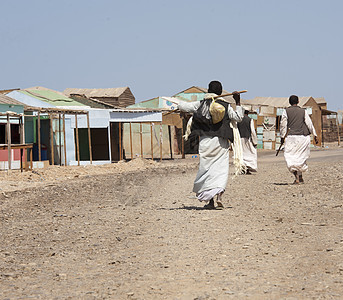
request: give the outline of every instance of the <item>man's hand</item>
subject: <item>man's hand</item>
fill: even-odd
[[[319,142],[318,138],[316,137],[318,136],[314,136],[315,143],[318,144]]]
[[[187,114],[188,113],[184,112],[180,111],[180,117],[182,118],[186,118]]]
[[[285,138],[281,138],[281,144],[284,144]]]
[[[236,105],[240,105],[240,93],[239,93],[236,91],[235,90],[232,94],[234,95],[232,95],[236,103]]]

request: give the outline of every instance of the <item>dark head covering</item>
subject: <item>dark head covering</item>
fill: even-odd
[[[289,98],[289,102],[291,105],[298,104],[299,102],[298,96],[294,95],[291,95]]]
[[[214,93],[218,95],[221,95],[222,93],[222,84],[218,81],[212,81],[209,83],[208,92],[209,93]]]

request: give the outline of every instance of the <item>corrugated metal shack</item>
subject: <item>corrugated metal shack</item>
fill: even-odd
[[[25,118],[24,117],[25,129],[25,142],[34,144],[34,160],[39,161],[44,161],[48,160],[50,164],[55,164],[68,165],[73,161],[77,161],[77,154],[75,142],[76,138],[75,128],[71,128],[72,119],[77,118],[77,114],[88,114],[83,110],[88,107],[70,98],[66,97],[63,93],[42,87],[35,87],[21,90],[13,90],[6,95],[24,104]],[[64,147],[67,150],[63,151]]]
[[[83,88],[85,89],[77,88],[68,88],[64,90],[64,94],[69,97],[74,98],[78,96],[80,97],[97,100],[101,103],[109,104],[113,107],[124,108],[130,105],[135,104],[135,98],[131,91],[129,87],[120,87],[118,88],[111,88],[97,89]]]
[[[338,142],[338,146],[343,138],[342,116],[342,114],[338,112],[330,111],[331,110],[322,109],[322,143],[323,147],[326,143]]]
[[[182,120],[179,115],[173,114],[162,114],[162,124],[142,124],[142,126],[137,124],[131,126],[132,134],[140,138],[144,141],[142,147],[134,147],[133,152],[134,157],[140,156],[152,158],[161,156],[164,158],[171,158],[182,153]],[[177,105],[181,100],[174,97],[158,97],[137,103],[128,107],[134,109],[145,109],[150,110],[150,109],[168,112],[169,111],[176,109]],[[124,124],[125,133],[128,133],[128,124]],[[162,139],[161,154],[160,151],[160,145]]]
[[[76,101],[56,91],[40,87],[36,87],[33,89],[29,89],[12,91],[8,95],[23,102],[28,106],[25,120],[27,136],[26,137],[27,141],[37,144],[38,142],[37,131],[40,127],[41,144],[43,145],[43,156],[52,163],[59,163],[63,165],[96,164],[102,164],[122,160],[126,153],[130,154],[129,150],[125,150],[123,142],[124,138],[123,129],[125,123],[139,124],[151,123],[155,123],[159,125],[162,121],[162,112],[160,111],[125,109],[110,109],[92,108]],[[137,140],[133,140],[132,144],[140,142],[137,136]],[[44,149],[46,149],[46,155],[44,155]],[[127,140],[130,140],[128,133]]]
[[[21,131],[20,117],[7,117],[6,113],[9,112],[14,113],[14,115],[22,115],[24,112],[24,105],[18,101],[7,96],[0,92],[0,113],[3,113],[0,117],[0,145],[5,145],[9,140],[11,144],[21,144],[22,141],[21,134],[23,134]],[[0,168],[1,170],[9,168],[9,155],[11,156],[10,163],[10,168],[19,169],[20,167],[20,149],[13,149],[9,150],[12,153],[8,154],[8,150],[3,149],[0,149]],[[7,138],[8,132],[10,132],[10,139]],[[11,128],[7,128],[8,124]]]

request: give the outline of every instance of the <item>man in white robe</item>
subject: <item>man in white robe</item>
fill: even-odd
[[[244,174],[250,174],[257,171],[257,137],[254,125],[254,120],[248,116],[249,111],[245,109],[243,120],[237,124],[241,138],[242,149],[243,153],[243,163],[245,167]]]
[[[233,139],[232,128],[230,130],[230,121],[235,121],[240,122],[243,118],[244,111],[240,105],[240,95],[236,91],[233,96],[237,106],[235,111],[223,98],[217,98],[216,102],[225,106],[225,112],[223,120],[216,124],[212,124],[210,119],[208,124],[202,123],[198,116],[205,107],[206,111],[206,105],[212,101],[211,98],[222,94],[222,89],[221,83],[216,81],[210,82],[208,92],[202,101],[180,103],[178,107],[181,111],[193,114],[192,131],[200,135],[199,148],[199,156],[200,160],[198,172],[195,179],[193,189],[199,201],[204,201],[209,203],[203,208],[210,209],[223,209],[221,197],[225,190],[228,181],[229,169],[229,148],[230,144],[229,139]],[[217,196],[217,208],[214,204],[214,197]]]
[[[281,118],[280,129],[281,143],[284,143],[284,155],[287,166],[289,170],[295,177],[294,184],[304,183],[302,173],[308,170],[307,160],[310,155],[310,142],[311,144],[310,134],[313,134],[315,142],[318,143],[316,131],[310,118],[306,110],[298,106],[299,101],[297,95],[292,95],[289,99],[290,107],[286,108],[283,113]]]

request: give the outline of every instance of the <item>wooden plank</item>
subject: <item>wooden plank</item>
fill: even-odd
[[[184,134],[184,118],[182,118],[182,122],[181,135],[182,133],[181,140],[181,147],[182,159],[185,159],[184,143],[184,136],[183,138]]]
[[[19,121],[20,127],[20,144],[24,144],[25,141],[24,136],[24,124],[23,120],[24,116],[20,117]],[[20,149],[20,169],[22,173],[23,171],[23,163],[22,159],[23,155],[23,149]]]
[[[75,123],[76,139],[76,150],[77,154],[78,166],[80,166],[80,159],[79,146],[79,142],[78,127],[78,118],[77,118],[78,116],[79,115],[75,114]]]
[[[87,122],[88,134],[89,150],[90,160],[90,164],[92,164],[92,153],[91,138],[90,122],[89,115],[89,111],[87,114]]]
[[[323,125],[323,116],[321,113],[321,130],[322,144],[321,143],[322,147],[324,147],[324,140]]]
[[[338,142],[338,146],[340,146],[340,132],[338,119],[338,115],[336,113],[336,124],[337,128]]]
[[[24,122],[24,118],[22,115],[19,119],[20,127],[20,143],[23,144],[25,143],[25,133]]]
[[[50,139],[51,155],[51,164],[54,165],[54,151],[53,134],[53,115],[51,114],[49,114],[50,124]]]
[[[168,125],[168,130],[169,140],[170,154],[171,159],[173,159],[172,146],[171,131],[171,127],[172,126]]]
[[[8,153],[8,170],[11,170],[11,159],[12,161],[11,152],[11,129],[10,118],[10,114],[7,114],[7,137]]]
[[[140,123],[140,139],[141,153],[141,158],[143,158],[143,145],[142,130],[142,123]]]
[[[23,155],[23,151],[26,151],[24,149],[20,149],[20,169],[22,173],[23,171],[23,163],[22,159]]]
[[[30,148],[26,150],[29,151],[30,151],[30,168],[32,172],[33,168],[33,148]]]
[[[65,113],[63,113],[63,129],[64,145],[64,165],[67,166],[67,158],[66,143],[66,138],[65,123],[66,125],[65,118]]]
[[[6,112],[0,112],[0,116],[6,116],[8,115],[12,117],[20,117],[23,115],[14,112],[8,111]]]
[[[151,154],[152,160],[154,159],[153,146],[153,123],[150,123],[150,127],[151,139]]]
[[[122,124],[120,121],[118,125],[119,131],[119,160],[121,161],[123,159],[122,156]]]
[[[131,161],[133,158],[133,151],[132,136],[132,128],[131,121],[129,125],[130,135],[130,147],[131,157]]]
[[[28,148],[24,149],[24,159],[25,167],[25,171],[28,171],[27,154],[28,149],[26,149]]]
[[[62,139],[61,134],[61,114],[58,115],[59,125],[59,163],[61,167],[62,165],[62,146],[61,137]]]
[[[160,161],[162,161],[162,144],[163,140],[162,136],[163,134],[162,127],[162,123],[160,123]]]
[[[39,161],[41,161],[41,127],[40,112],[38,112],[38,118],[37,123],[38,123],[37,127],[38,127],[37,131],[38,139],[38,147]]]

